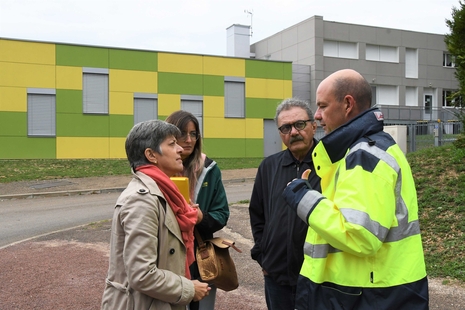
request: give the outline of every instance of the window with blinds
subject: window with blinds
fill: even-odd
[[[49,89],[28,89],[27,100],[27,110],[28,132],[28,136],[33,137],[56,137],[56,99],[55,90]]]
[[[324,40],[323,51],[324,56],[329,57],[347,58],[352,59],[358,59],[358,47],[357,43],[352,42],[348,42],[336,41]]]
[[[399,62],[398,47],[384,46],[366,44],[366,60],[385,62],[392,62],[397,63]]]
[[[405,61],[405,74],[406,78],[418,78],[418,54],[417,49],[414,49],[406,48]]]
[[[188,112],[192,113],[197,119],[199,123],[199,127],[201,136],[203,136],[203,96],[183,95],[181,97],[181,109]]]
[[[245,118],[245,78],[240,78],[233,77],[229,78],[225,78],[224,86],[225,114],[225,118]]]
[[[150,94],[134,93],[134,124],[136,124],[145,121],[151,120],[158,119],[158,100],[156,94]]]
[[[109,84],[108,69],[103,69],[83,68],[83,114],[109,114]]]

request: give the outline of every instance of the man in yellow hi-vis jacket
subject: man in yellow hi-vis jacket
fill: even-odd
[[[309,226],[304,247],[304,259],[297,286],[296,309],[428,309],[428,288],[418,216],[417,197],[412,173],[404,154],[392,138],[383,131],[383,115],[379,109],[371,107],[371,86],[358,72],[346,69],[334,73],[321,82],[317,90],[317,109],[315,118],[325,130],[326,136],[322,138],[313,151],[313,159],[317,175],[321,177],[322,193],[312,190],[305,178],[292,181],[283,192],[284,199]]]

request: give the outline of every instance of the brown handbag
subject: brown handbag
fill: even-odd
[[[240,253],[243,253],[234,245],[234,241],[218,237],[217,237],[203,241],[196,228],[195,231],[195,235],[198,243],[198,247],[196,253],[196,259],[201,279],[205,282],[213,284],[218,288],[225,291],[231,291],[235,289],[239,286],[237,274],[234,262],[230,255],[229,250],[230,246]]]

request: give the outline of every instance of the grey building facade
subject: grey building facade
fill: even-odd
[[[250,56],[260,59],[293,61],[293,96],[306,100],[316,109],[315,98],[316,89],[321,81],[330,74],[341,69],[350,68],[358,71],[371,83],[373,91],[373,104],[377,104],[384,113],[387,122],[400,123],[410,123],[416,121],[447,121],[456,119],[452,113],[453,103],[446,99],[449,93],[459,88],[455,75],[453,59],[448,53],[443,35],[369,26],[326,21],[320,16],[314,16],[308,19],[255,43],[250,46]]]

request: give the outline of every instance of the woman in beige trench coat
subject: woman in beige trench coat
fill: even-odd
[[[102,309],[116,310],[121,309],[183,309],[193,300],[200,300],[209,293],[208,284],[189,279],[189,272],[186,266],[192,258],[193,242],[188,236],[195,223],[201,220],[201,212],[186,203],[169,178],[183,169],[180,155],[182,148],[175,142],[180,133],[176,126],[157,120],[139,123],[133,127],[126,140],[126,153],[133,171],[133,178],[116,202],[112,223],[109,266],[102,302]]]

